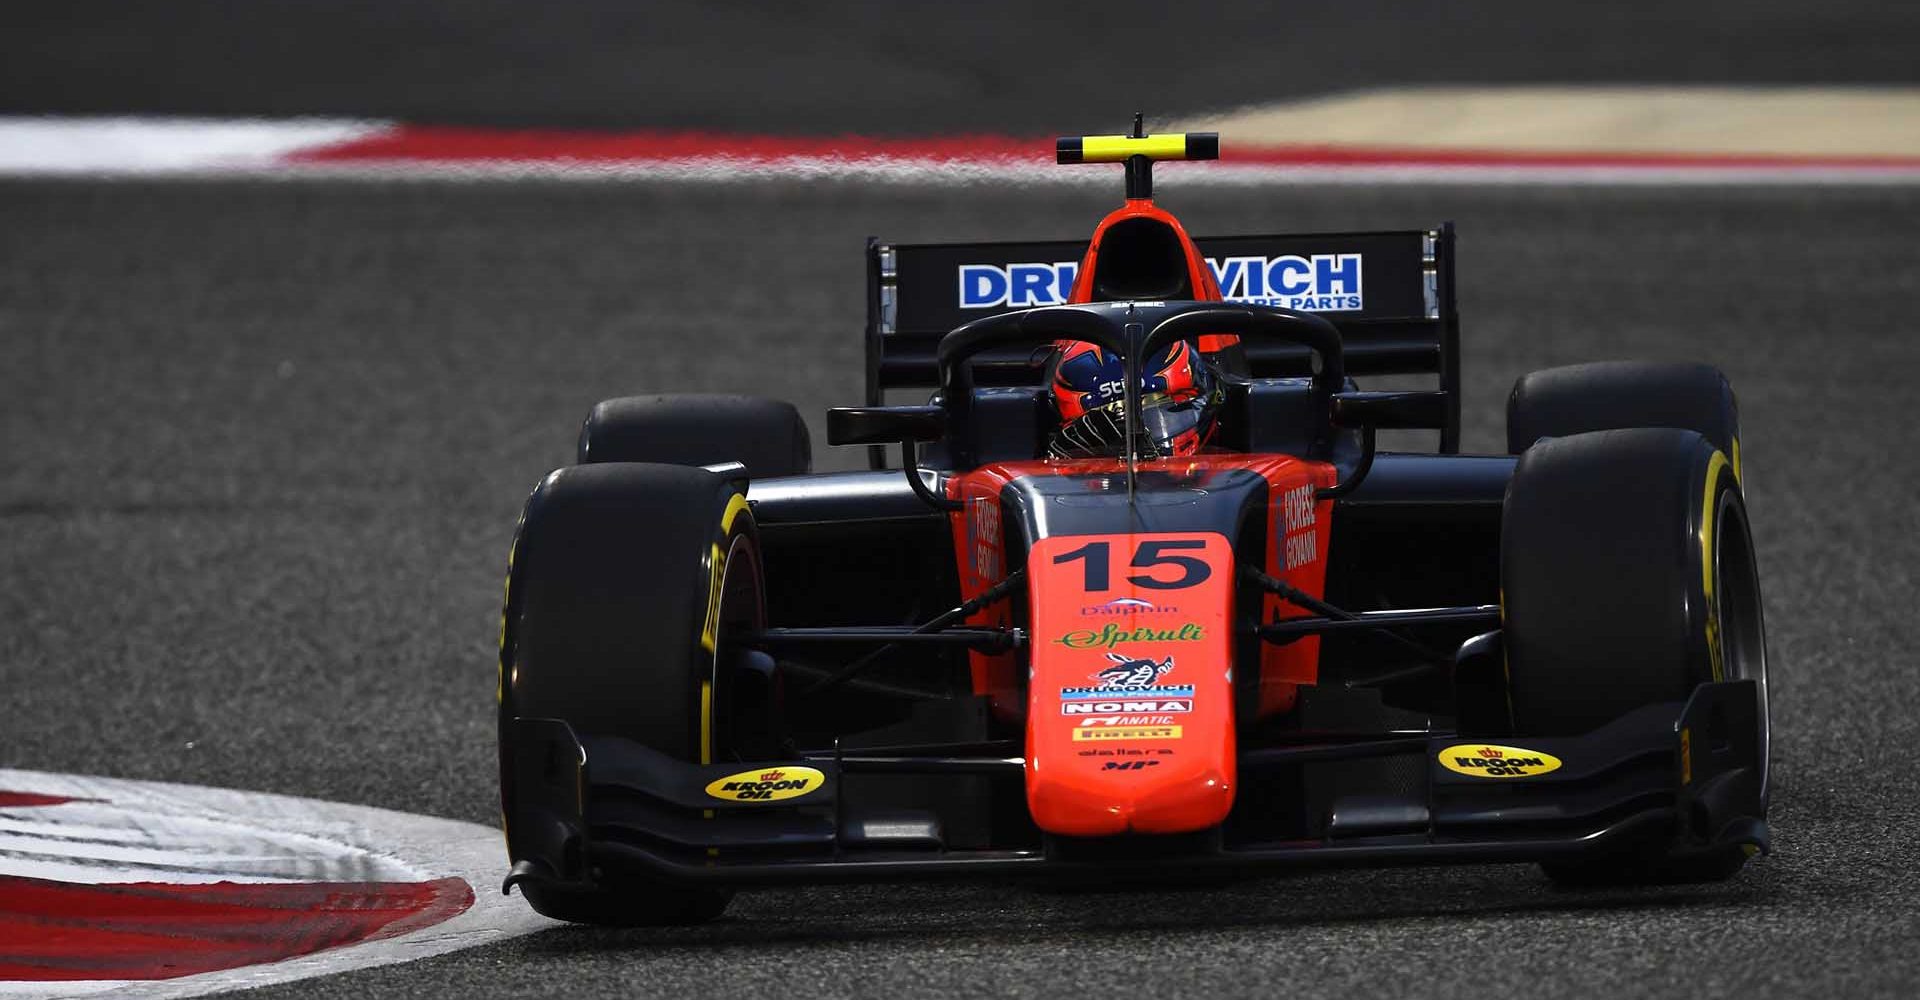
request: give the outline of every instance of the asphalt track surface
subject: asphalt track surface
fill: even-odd
[[[1043,238],[1086,233],[1114,192],[820,184],[300,183],[0,183],[0,692],[0,765],[260,789],[488,822],[494,819],[492,655],[505,550],[519,502],[543,472],[569,459],[576,422],[597,398],[651,390],[734,390],[792,398],[810,418],[860,396],[861,239]],[[1920,191],[1910,187],[1754,189],[1361,187],[1177,191],[1160,193],[1197,233],[1401,227],[1455,219],[1461,230],[1468,448],[1498,449],[1506,388],[1524,370],[1597,358],[1711,359],[1728,370],[1742,401],[1750,502],[1764,577],[1774,669],[1777,853],[1721,887],[1585,892],[1557,890],[1529,866],[1344,872],[1268,878],[1223,886],[1068,893],[1007,884],[794,889],[740,897],[726,920],[703,929],[617,932],[570,928],[422,962],[267,989],[266,996],[1275,996],[1909,995],[1920,961],[1920,880],[1910,850],[1920,838],[1920,673],[1915,667],[1920,474],[1912,459]],[[855,461],[819,443],[823,464]]]
[[[1389,0],[1206,4],[1143,0],[987,0],[934,4],[863,0],[794,3],[775,0],[355,0],[63,0],[0,4],[0,112],[367,116],[497,125],[684,128],[781,133],[948,134],[971,131],[1040,136],[1120,130],[1137,109],[1162,126],[1194,112],[1372,87],[1446,83],[1907,83],[1914,79],[1920,6],[1892,0],[1617,0],[1597,6],[1482,0]]]

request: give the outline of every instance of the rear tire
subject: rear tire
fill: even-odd
[[[1542,437],[1561,437],[1594,431],[1643,427],[1668,427],[1696,431],[1731,459],[1737,479],[1741,474],[1737,401],[1727,379],[1717,368],[1703,364],[1632,361],[1608,361],[1561,367],[1531,373],[1517,380],[1507,403],[1508,452],[1519,455]]]
[[[742,462],[753,479],[803,474],[811,470],[810,435],[797,410],[790,403],[744,396],[681,394],[618,398],[602,401],[593,408],[583,425],[577,442],[577,463],[637,462],[700,466]]]
[[[757,530],[745,498],[727,478],[697,468],[646,464],[600,464],[559,469],[542,482],[528,501],[514,544],[501,640],[500,743],[504,815],[512,816],[512,722],[516,717],[564,719],[578,735],[622,736],[686,762],[711,763],[720,734],[716,706],[725,706],[734,652],[724,639],[732,628],[759,628],[765,619]],[[590,889],[529,884],[523,890],[536,911],[558,919],[597,924],[643,925],[700,922],[719,916],[731,892],[663,885],[596,872],[600,884]],[[509,854],[520,859],[508,829]]]
[[[1699,434],[1679,429],[1651,428],[1594,432],[1540,441],[1522,455],[1506,497],[1501,554],[1509,696],[1518,737],[1582,735],[1644,705],[1683,701],[1702,682],[1753,678],[1760,692],[1760,761],[1767,761],[1768,725],[1764,632],[1758,582],[1743,497],[1728,458]],[[1705,881],[1724,879],[1743,866],[1748,852],[1737,846],[1712,852],[1669,855],[1665,843],[1605,859],[1545,866],[1556,879],[1578,883]],[[1763,763],[1760,809],[1765,810],[1766,776]]]

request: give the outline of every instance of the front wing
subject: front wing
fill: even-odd
[[[1242,750],[1239,762],[1243,787],[1286,768],[1329,761],[1421,757],[1427,762],[1419,789],[1339,789],[1317,839],[1265,840],[1212,836],[1081,841],[1047,837],[1031,850],[948,849],[938,820],[927,813],[876,808],[843,791],[849,775],[902,774],[930,783],[966,775],[1021,782],[1024,764],[1018,757],[828,754],[765,764],[688,765],[621,738],[580,738],[561,720],[517,718],[509,832],[514,864],[505,887],[527,882],[582,886],[611,881],[740,886],[1138,870],[1247,869],[1351,865],[1576,860],[1661,845],[1680,852],[1767,846],[1754,682],[1701,684],[1687,701],[1644,707],[1584,736],[1475,738],[1449,733],[1422,733]]]

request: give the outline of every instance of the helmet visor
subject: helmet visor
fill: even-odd
[[[1141,412],[1135,428],[1135,451],[1141,458],[1160,458],[1194,453],[1202,443],[1209,413],[1206,396],[1196,392],[1181,393],[1181,399],[1159,391],[1143,395]],[[1049,453],[1058,458],[1120,457],[1127,452],[1127,419],[1125,401],[1118,401],[1094,409],[1062,426],[1050,444]]]

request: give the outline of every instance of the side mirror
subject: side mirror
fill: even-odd
[[[1443,391],[1405,391],[1401,392],[1346,392],[1333,394],[1331,405],[1331,419],[1334,426],[1347,428],[1396,429],[1443,429],[1446,425],[1447,393]]]
[[[1370,470],[1376,451],[1376,431],[1380,429],[1442,429],[1446,426],[1448,395],[1445,391],[1406,391],[1402,392],[1344,392],[1334,394],[1331,399],[1331,423],[1337,427],[1361,430],[1362,453],[1356,467],[1334,486],[1319,489],[1316,495],[1322,499],[1335,499],[1351,493],[1364,479]]]
[[[941,406],[907,406],[837,407],[828,410],[828,441],[832,445],[901,443],[903,471],[914,493],[929,506],[938,511],[961,510],[961,503],[936,494],[923,480],[917,465],[915,443],[940,440],[945,437],[947,429],[947,412]]]
[[[941,406],[914,406],[835,407],[828,410],[827,419],[829,445],[883,444],[938,441],[945,436],[947,427],[946,412]]]

